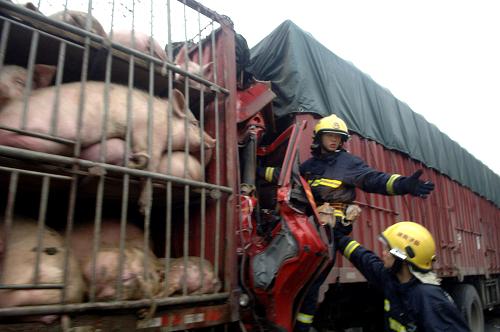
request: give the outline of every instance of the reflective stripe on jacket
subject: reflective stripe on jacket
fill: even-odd
[[[300,173],[309,183],[316,201],[319,204],[326,202],[351,203],[355,198],[355,186],[366,192],[377,193],[388,195],[394,195],[393,183],[401,175],[397,174],[390,174],[378,171],[370,167],[361,159],[351,154],[344,150],[340,150],[327,155],[315,156],[302,163],[300,167]]]

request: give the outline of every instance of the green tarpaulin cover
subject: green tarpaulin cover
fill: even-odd
[[[344,119],[350,129],[363,137],[374,140],[387,148],[402,152],[464,185],[500,207],[500,177],[437,128],[392,95],[389,91],[378,84],[351,64],[337,56],[291,21],[285,21],[251,50],[251,63],[248,70],[261,80],[271,81],[273,89],[277,96],[274,106],[275,115],[279,118],[295,112],[315,113],[321,116],[335,114]]]

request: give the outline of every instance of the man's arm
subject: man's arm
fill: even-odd
[[[430,181],[423,181],[418,178],[422,175],[422,170],[419,170],[410,176],[402,176],[399,174],[393,174],[381,172],[370,167],[359,158],[351,155],[353,165],[349,175],[347,178],[348,182],[366,192],[377,193],[388,195],[399,195],[410,194],[419,197],[426,198],[434,188],[434,184]]]
[[[352,226],[345,226],[338,222],[337,223],[334,229],[334,235],[337,249],[360,271],[367,280],[378,288],[383,289],[385,284],[391,277],[389,273],[384,267],[382,260],[375,254],[371,251],[361,246],[358,242],[347,236],[352,228]]]

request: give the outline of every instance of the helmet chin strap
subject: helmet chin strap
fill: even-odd
[[[389,269],[388,267],[389,272],[390,272],[395,275],[401,271],[403,264],[403,260],[396,258],[393,264]]]

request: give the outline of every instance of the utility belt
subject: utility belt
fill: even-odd
[[[349,225],[357,219],[361,212],[361,208],[356,204],[338,203],[332,203],[326,202],[317,208],[321,224],[323,225],[328,224],[334,227],[337,221],[341,222],[345,226]]]

